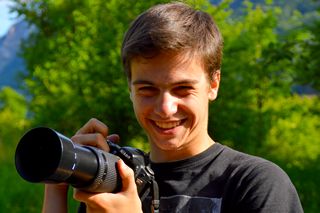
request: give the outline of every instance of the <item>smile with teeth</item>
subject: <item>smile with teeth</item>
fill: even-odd
[[[179,126],[181,124],[181,120],[179,121],[173,121],[167,122],[155,121],[156,126],[157,126],[163,129],[169,129]]]

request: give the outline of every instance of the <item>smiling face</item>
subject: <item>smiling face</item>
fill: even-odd
[[[136,116],[140,124],[147,133],[150,146],[150,156],[153,161],[158,162],[179,160],[187,158],[203,151],[214,143],[207,133],[208,113],[208,107],[209,101],[216,98],[219,85],[220,76],[220,72],[216,72],[212,78],[214,80],[209,80],[209,76],[205,71],[201,62],[197,57],[188,58],[188,54],[159,54],[158,56],[148,59],[140,57],[133,59],[131,63],[131,79],[129,83],[131,98]]]

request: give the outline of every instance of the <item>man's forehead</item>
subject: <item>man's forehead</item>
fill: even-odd
[[[191,85],[199,83],[200,82],[196,79],[180,79],[182,80],[178,80],[174,82],[161,82],[161,84],[168,85],[168,84],[181,85]],[[158,84],[157,81],[142,79],[136,79],[132,81],[132,84],[135,85],[154,85]]]
[[[195,59],[196,60],[200,62],[202,62],[202,60],[200,56],[191,51],[185,50],[187,51],[178,51],[180,52],[174,51],[160,51],[156,53],[147,55],[139,55],[135,56],[131,59],[131,63],[138,63],[145,64],[152,63],[155,59],[160,58],[166,58],[171,60],[169,61],[174,61],[182,64],[187,63],[191,60]]]
[[[192,57],[190,58],[188,54],[178,54],[169,53],[165,54],[161,54],[151,58],[138,57],[132,60],[131,67],[131,82],[133,85],[142,84],[165,84],[166,82],[169,84],[195,84],[204,76],[202,75],[206,73],[202,64],[198,57]]]

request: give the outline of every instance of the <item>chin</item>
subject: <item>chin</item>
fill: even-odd
[[[179,143],[176,141],[160,141],[159,143],[159,141],[156,143],[154,143],[155,147],[158,147],[156,148],[164,151],[174,151],[181,150],[183,144]]]

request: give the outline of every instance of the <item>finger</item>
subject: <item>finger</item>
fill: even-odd
[[[107,140],[108,140],[114,143],[118,143],[120,140],[120,139],[119,135],[115,134],[110,134],[112,135],[107,136]]]
[[[84,202],[85,201],[85,197],[86,197],[81,191],[75,188],[73,188],[73,198],[78,201],[80,202]]]
[[[109,152],[109,147],[107,143],[106,144],[106,139],[102,134],[98,133],[93,133],[89,134],[79,134],[72,137],[71,140],[76,143],[82,145],[93,146]]]
[[[91,211],[86,211],[89,212],[101,212],[101,208],[102,209],[106,207],[111,205],[109,204],[112,204],[112,200],[113,194],[107,193],[92,193],[77,189],[74,189],[73,198],[78,201],[86,204],[87,210],[90,209],[94,209]]]
[[[137,190],[134,178],[134,174],[133,170],[124,163],[123,160],[120,159],[117,164],[120,176],[121,176],[122,182],[122,191],[124,192],[128,192],[137,191]]]
[[[76,134],[80,134],[95,133],[99,133],[103,135],[105,138],[108,134],[108,129],[107,125],[106,125],[102,122],[95,118],[91,118],[83,127],[78,130]]]
[[[78,201],[80,202],[84,202],[85,203],[89,201],[87,200],[90,200],[93,195],[94,194],[90,193],[74,188],[73,193],[73,198]]]

